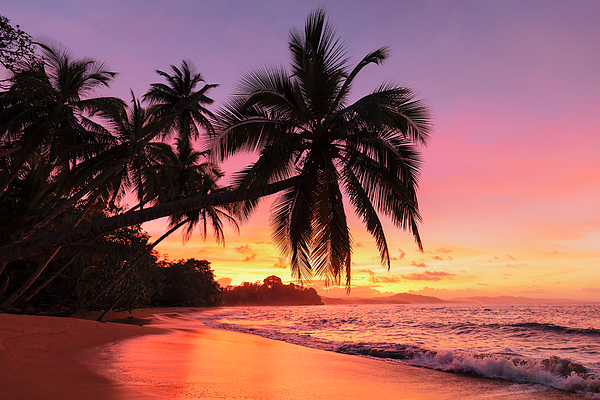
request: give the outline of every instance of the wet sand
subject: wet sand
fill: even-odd
[[[532,400],[537,399],[575,399],[580,397],[563,392],[534,385],[517,385],[502,381],[451,374],[384,361],[317,350],[242,333],[208,328],[192,318],[193,310],[140,310],[131,315],[135,319],[127,319],[128,314],[108,316],[122,322],[143,322],[145,317],[152,317],[151,326],[116,323],[99,323],[88,320],[0,314],[0,388],[3,399],[141,399],[163,398],[236,399],[500,399]]]

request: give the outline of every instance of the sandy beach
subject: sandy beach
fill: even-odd
[[[113,399],[191,398],[204,399],[516,399],[574,399],[579,397],[568,393],[533,385],[518,385],[503,381],[446,373],[384,361],[317,350],[247,334],[208,328],[191,318],[199,310],[161,309],[148,309],[107,315],[106,324],[89,319],[0,314],[0,383],[2,399]]]

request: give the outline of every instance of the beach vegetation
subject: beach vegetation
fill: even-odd
[[[177,306],[194,307],[208,307],[220,305],[221,301],[222,291],[220,285],[215,281],[214,272],[210,267],[210,263],[205,260],[197,260],[192,258],[171,263],[160,263],[159,270],[162,276],[162,287],[160,291],[152,297],[152,305],[176,307]]]
[[[231,306],[250,306],[261,305],[265,306],[294,305],[323,305],[322,301],[315,289],[297,285],[293,283],[283,284],[282,279],[274,275],[266,278],[262,282],[244,282],[240,285],[236,286],[228,286],[223,289],[223,296],[222,305]]]
[[[27,32],[22,31],[18,25],[13,26],[7,17],[0,15],[0,65],[10,71],[15,72],[20,69],[25,68],[36,60],[36,55],[32,38]]]
[[[72,310],[146,303],[164,282],[139,273],[147,267],[169,277],[168,287],[176,287],[180,280],[158,268],[153,246],[182,227],[185,243],[195,231],[205,240],[210,231],[218,243],[224,243],[224,223],[238,229],[238,221],[247,222],[262,198],[276,193],[270,218],[274,243],[290,262],[293,278],[302,283],[313,278],[324,279],[327,284],[351,284],[352,239],[347,222],[346,207],[349,203],[377,244],[382,265],[390,268],[390,255],[380,215],[412,234],[419,249],[422,245],[418,229],[420,217],[416,191],[421,164],[420,147],[427,143],[431,130],[428,108],[407,88],[388,81],[356,101],[351,92],[356,76],[369,66],[382,64],[390,53],[386,46],[372,51],[352,67],[344,45],[320,8],[309,14],[303,29],[291,30],[288,43],[291,57],[291,67],[265,67],[253,70],[241,79],[236,93],[213,112],[209,92],[218,86],[207,82],[188,60],[165,71],[156,70],[162,82],[154,83],[140,99],[132,93],[129,101],[95,95],[98,89],[107,88],[117,75],[95,59],[74,57],[62,46],[53,42],[37,43],[3,17],[0,22],[0,55],[10,76],[0,91],[0,304],[6,309],[15,305],[40,304],[57,288],[64,287],[63,297],[54,299],[59,308],[68,303]],[[220,162],[244,152],[255,152],[257,160],[232,176],[230,186],[222,187]],[[170,225],[163,236],[151,244],[139,224],[166,216]],[[135,253],[109,250],[127,236],[136,236]],[[192,300],[194,290],[181,288],[180,304],[213,304],[213,300]],[[202,267],[184,262],[172,271],[193,278]],[[129,208],[123,201],[135,197],[136,204]],[[276,281],[268,286],[280,288]]]

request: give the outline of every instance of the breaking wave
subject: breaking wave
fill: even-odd
[[[473,316],[473,309],[463,309],[419,308],[409,309],[363,308],[330,309],[316,308],[268,308],[224,309],[202,317],[202,322],[211,327],[239,331],[312,348],[379,359],[443,371],[499,379],[526,384],[539,384],[583,395],[589,398],[600,399],[600,344],[598,340],[600,330],[589,325],[598,326],[595,320],[589,319],[569,327],[560,323],[527,321],[526,317],[519,321],[518,315],[525,315],[522,309],[511,319],[502,314],[494,321],[487,318],[479,320]],[[444,320],[440,315],[451,316]]]

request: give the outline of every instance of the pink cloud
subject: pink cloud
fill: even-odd
[[[588,288],[582,288],[582,291],[593,293],[600,293],[600,288],[590,287],[586,287]]]

